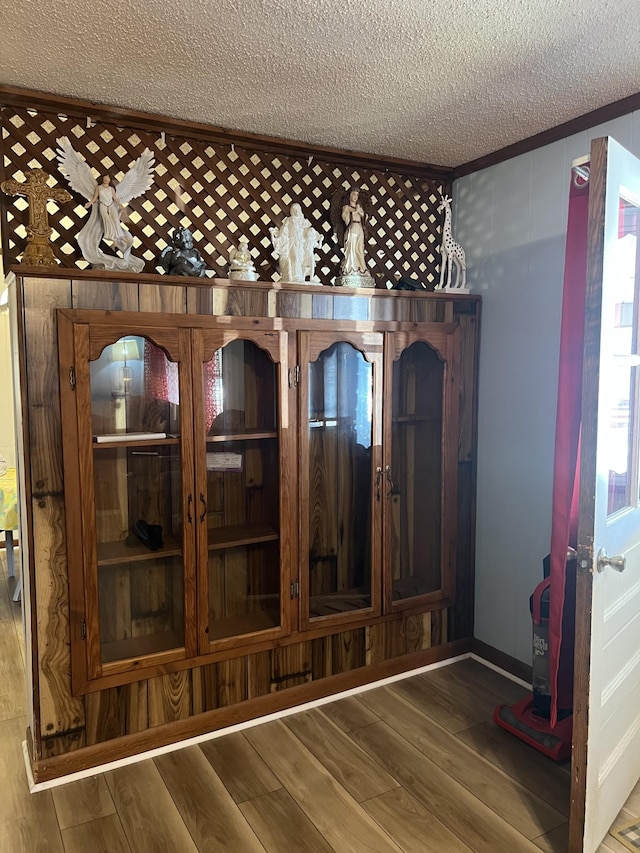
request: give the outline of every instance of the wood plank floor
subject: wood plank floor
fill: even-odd
[[[10,602],[14,581],[7,581],[4,553],[0,555],[0,853],[133,853],[207,851],[226,853],[399,853],[515,853],[540,850],[556,853],[567,851],[570,768],[557,765],[498,728],[490,721],[494,706],[501,701],[513,703],[525,693],[519,686],[475,661],[465,661],[279,720],[30,796],[21,751],[26,722],[23,691],[14,689],[24,678],[20,606]],[[640,784],[615,822],[622,823],[640,815]],[[608,835],[599,853],[625,850]]]

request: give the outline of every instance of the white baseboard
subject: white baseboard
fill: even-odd
[[[509,678],[514,677],[470,653],[460,655],[391,676],[302,704],[211,732],[206,733],[150,750],[43,782],[34,783],[26,741],[22,743],[30,792],[33,793],[62,785],[85,778],[93,777],[109,771],[204,742],[317,707],[351,696],[366,692],[425,672],[435,670],[472,657],[480,662],[484,663]]]
[[[467,656],[476,661],[493,670],[517,684],[525,688],[530,690],[532,689],[532,685],[524,680],[505,670],[482,657],[474,653],[471,653]]]

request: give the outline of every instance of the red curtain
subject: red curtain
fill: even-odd
[[[144,391],[147,398],[162,400],[179,405],[179,391],[178,364],[168,360],[165,353],[145,339],[144,358]],[[221,355],[220,351],[215,351],[211,360],[203,364],[203,374],[205,414],[206,433],[208,434],[214,419],[220,413],[222,406],[222,392]]]
[[[575,572],[566,573],[567,547],[577,547],[579,475],[579,461],[586,278],[588,208],[589,193],[588,184],[576,186],[572,180],[570,189],[562,311],[554,468],[550,582],[550,634],[551,726],[556,724],[559,710],[572,708],[575,598]]]

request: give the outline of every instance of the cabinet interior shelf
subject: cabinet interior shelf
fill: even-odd
[[[272,438],[277,438],[277,430],[263,430],[249,429],[245,431],[234,431],[230,433],[211,434],[207,436],[207,443],[212,443],[239,441],[252,440],[256,440]]]
[[[392,418],[393,423],[404,424],[409,424],[433,421],[437,419],[435,415],[431,414],[418,415],[414,414],[410,414],[406,415],[402,415]]]
[[[179,437],[169,437],[171,438],[157,439],[122,440],[99,442],[101,443],[94,442],[93,445],[94,450],[98,450],[118,448],[145,447],[149,446],[170,445],[178,445],[180,441]]]
[[[258,632],[280,627],[280,616],[278,606],[278,600],[277,595],[272,609],[234,616],[226,619],[211,619],[208,628],[208,636],[210,641],[233,636]]]
[[[141,543],[135,542],[127,545],[124,541],[101,542],[97,545],[98,566],[118,565],[124,563],[145,561],[183,555],[179,540],[164,536],[164,548],[151,551]],[[217,550],[279,540],[279,533],[267,523],[253,522],[208,529],[208,550]]]
[[[97,548],[98,566],[115,565],[130,562],[137,562],[182,555],[182,548],[179,540],[171,537],[163,536],[164,546],[154,551],[149,549],[141,543],[136,541],[129,544],[122,540],[98,543]]]
[[[278,532],[268,524],[261,522],[244,523],[217,528],[211,528],[208,532],[208,538],[209,550],[216,550],[277,540],[279,536]]]
[[[184,647],[184,637],[181,631],[174,631],[159,632],[137,637],[133,637],[101,644],[101,655],[103,663],[117,662],[119,663],[123,660],[137,658],[172,650],[178,650]]]

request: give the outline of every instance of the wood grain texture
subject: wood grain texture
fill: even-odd
[[[67,559],[65,544],[64,503],[60,497],[42,496],[33,500],[33,552],[41,555],[44,562],[40,562],[36,573],[35,592],[38,614],[38,636],[40,640],[38,648],[40,675],[40,722],[43,736],[75,730],[83,726],[85,713],[82,699],[72,696],[69,661],[69,625],[66,613],[68,602]]]
[[[243,716],[242,703],[279,692],[297,702],[300,688],[338,673],[349,677],[344,684],[355,685],[367,677],[358,670],[390,663],[389,673],[403,668],[402,657],[419,653],[440,647],[447,637],[447,615],[437,610],[365,626],[364,618],[356,627],[331,634],[315,624],[309,634],[279,638],[270,651],[264,643],[249,646],[253,653],[243,656],[229,644],[230,660],[220,660],[221,654],[193,656],[194,669],[167,654],[144,671],[135,663],[109,668],[101,691],[89,684],[86,698],[72,697],[69,684],[68,629],[64,607],[66,591],[65,534],[52,509],[33,504],[32,513],[43,515],[42,539],[36,539],[38,549],[53,555],[54,587],[48,569],[40,577],[39,606],[52,608],[39,623],[40,651],[48,667],[43,702],[47,759],[56,759],[65,748],[81,751],[113,740],[115,753],[124,748],[121,738],[161,729],[144,739],[146,744],[167,738],[164,725],[176,725],[175,736],[201,728],[196,715],[215,709],[229,709],[228,720]],[[338,314],[350,317],[365,316],[363,304],[394,305],[394,316],[425,318],[431,327],[454,319],[441,309],[442,297],[430,295],[425,311],[417,309],[421,299],[378,294],[370,298],[357,294],[284,287],[268,288],[260,284],[242,286],[170,281],[159,284],[152,277],[98,276],[95,281],[80,272],[69,282],[48,276],[29,278],[31,314],[25,313],[34,340],[47,339],[52,353],[56,350],[51,331],[51,312],[58,303],[91,312],[92,323],[98,322],[102,307],[114,311],[109,322],[153,336],[154,323],[169,334],[171,352],[183,345],[196,315],[185,316],[186,309],[212,310],[216,298],[224,296],[224,310],[251,313],[232,322],[249,337],[251,328],[268,337],[273,334],[274,320],[263,319],[268,312],[292,315],[279,320],[292,343],[287,350],[292,360],[296,353],[294,332],[307,324],[324,344],[335,332],[336,321],[345,325],[345,339],[367,341],[377,359],[383,328],[362,319],[364,332],[351,319],[334,321],[334,301],[339,298]],[[265,500],[275,502],[275,488],[267,496],[268,469],[247,453],[245,470],[254,490],[245,505],[243,496],[222,495],[220,513],[237,507],[251,520],[263,511]],[[167,580],[162,572],[162,582],[151,597],[135,584],[136,630],[142,631],[162,602]],[[298,569],[297,531],[292,512],[287,520],[290,535],[280,544],[287,570],[281,576],[282,589],[287,589],[287,573]],[[259,595],[264,581],[260,560],[246,559],[240,591],[250,585]],[[298,625],[297,601],[283,603],[282,629]],[[285,389],[279,402],[283,416],[295,415],[296,389]],[[295,474],[297,445],[292,438],[284,447],[291,485]],[[202,314],[200,321],[208,330],[229,329],[229,320]],[[247,398],[247,415],[255,420],[262,408],[258,391]],[[348,565],[354,543],[339,542],[335,536]],[[297,499],[293,486],[285,497],[291,507]],[[197,593],[193,583],[184,593],[194,601]],[[238,581],[239,577],[236,566],[229,566],[230,577]],[[33,363],[46,374],[44,357]],[[51,540],[51,531],[60,530],[57,543]],[[120,612],[124,619],[126,602],[120,598]],[[84,315],[70,313],[66,316],[79,321]],[[59,439],[49,462],[59,454]],[[187,637],[191,655],[196,644]],[[241,597],[237,591],[231,597],[237,604]],[[59,497],[45,495],[42,500],[53,501]],[[326,688],[318,684],[316,696]],[[339,583],[349,582],[348,572]],[[87,730],[83,715],[86,704]],[[96,338],[95,348],[104,343]],[[264,492],[261,505],[258,492]]]
[[[106,780],[123,827],[128,842],[132,850],[138,853],[155,853],[162,850],[174,850],[186,853],[197,853],[197,849],[163,780],[152,761],[121,768],[106,774]]]
[[[281,722],[274,722],[246,731],[246,736],[321,833],[331,846],[343,853],[386,853],[401,850],[357,804],[313,756]]]
[[[13,625],[13,619],[10,608],[11,600],[9,593],[9,587],[2,582],[1,574],[4,569],[0,561],[0,599],[5,599],[0,606],[0,611],[7,616],[4,621],[0,615],[0,720],[6,720],[22,716],[25,711],[25,670],[20,641]]]
[[[431,631],[431,620],[432,614],[430,612],[422,614],[407,616],[405,620],[405,653],[409,653],[430,647],[432,642]]]
[[[483,718],[482,712],[473,705],[469,707],[459,704],[460,692],[456,695],[451,695],[447,688],[430,680],[424,680],[419,676],[414,679],[395,683],[391,688],[401,696],[412,702],[450,732],[456,733],[481,722]]]
[[[71,698],[69,670],[69,627],[66,615],[69,602],[65,540],[63,487],[60,408],[55,309],[69,307],[71,303],[71,281],[55,278],[46,282],[28,279],[24,288],[24,353],[28,391],[26,427],[28,431],[29,457],[25,474],[32,494],[31,517],[33,549],[32,562],[38,554],[38,568],[31,587],[36,607],[37,635],[43,639],[37,650],[38,672],[36,691],[40,704],[36,712],[44,736],[79,728],[84,722],[83,702]]]
[[[569,849],[569,827],[568,822],[559,827],[534,839],[536,846],[547,853],[566,853]],[[598,853],[605,853],[609,848],[603,845],[599,848]],[[619,853],[625,853],[621,846]]]
[[[63,847],[50,790],[30,795],[28,786],[21,745],[24,736],[26,721],[23,717],[17,717],[12,719],[0,722],[0,739],[2,759],[0,763],[0,785],[2,792],[0,799],[0,850],[7,853],[16,853],[20,851],[42,850],[54,853],[62,853]]]
[[[159,286],[155,285],[139,284],[139,311],[156,312],[175,314],[181,314],[186,313],[186,289],[182,287],[165,285]]]
[[[324,770],[296,736],[273,745],[279,763],[276,775],[243,734],[237,733],[156,759],[167,764],[159,778],[153,760],[140,763],[137,778],[123,786],[118,801],[112,798],[117,812],[61,830],[65,851],[183,850],[174,828],[166,835],[128,844],[123,827],[130,825],[138,808],[143,821],[159,819],[163,831],[177,814],[199,849],[207,849],[212,835],[222,849],[229,849],[228,838],[212,830],[215,820],[230,828],[230,839],[251,829],[264,849],[284,853],[354,849],[354,853],[368,847],[344,847],[338,833],[332,838],[323,837],[308,811],[323,811],[330,822],[336,801],[318,781]],[[390,688],[378,688],[304,713],[326,719],[334,703],[342,718],[345,706],[360,705],[366,714],[361,716],[350,707],[346,717],[355,719],[349,739],[368,738],[383,726],[393,730],[405,755],[394,746],[374,749],[373,759],[393,778],[404,772],[403,785],[358,804],[334,778],[342,795],[337,817],[341,820],[354,808],[357,822],[363,810],[404,853],[494,849],[505,850],[501,835],[487,844],[487,823],[475,824],[473,808],[481,806],[480,813],[487,817],[484,773],[476,776],[472,789],[463,788],[471,799],[459,795],[455,775],[460,771],[459,746],[451,751],[452,774],[436,775],[442,768],[436,763],[429,764],[422,747],[445,752],[452,738],[422,711],[411,707],[410,716],[420,732],[409,731],[407,716],[398,713],[397,700],[384,708],[385,724],[362,704],[367,696],[388,704]],[[28,794],[21,749],[25,720],[0,722],[0,783],[4,794],[0,801],[0,850],[7,853],[63,849],[53,798],[66,797],[71,809],[77,784],[32,795]],[[487,778],[490,789],[497,771],[507,782],[526,750],[565,780],[568,792],[568,768],[556,766],[485,719],[481,724],[504,736],[503,752],[514,751],[509,763],[481,738],[475,747],[468,739],[470,729],[455,738],[470,746],[471,759],[463,763],[494,767]],[[535,794],[535,787],[544,782],[544,774],[533,768],[533,777],[522,771],[503,805],[488,814],[501,827],[523,787]],[[563,814],[563,824],[532,839],[535,848],[558,853],[567,851],[568,829]],[[85,789],[78,799],[78,817],[85,819],[98,807],[104,792],[96,791],[96,805],[89,801],[94,779],[77,783]],[[468,682],[468,702],[472,701],[478,663],[469,661],[454,663],[449,670],[463,674]],[[614,825],[630,821],[640,800],[640,782],[629,798]],[[489,670],[487,682],[496,693],[508,694],[511,683]],[[508,839],[512,853],[531,850],[530,841],[518,833]],[[597,853],[622,853],[623,847],[608,835]],[[530,808],[530,819],[535,821],[539,811],[529,796],[521,801]],[[215,746],[217,765],[204,757],[204,749]],[[300,753],[312,762],[309,782]],[[560,786],[550,782],[549,800],[561,792]],[[271,741],[273,728],[257,726],[254,732],[266,728],[266,741]],[[287,732],[292,719],[276,724]],[[241,810],[233,808],[235,787]],[[437,794],[432,796],[428,784],[434,784]],[[258,776],[261,782],[252,787],[252,778]],[[435,725],[440,736],[429,736]],[[475,803],[469,816],[469,802]],[[238,853],[245,847],[236,843]],[[168,802],[172,815],[166,815]]]
[[[331,721],[343,731],[350,732],[367,725],[379,721],[379,717],[364,705],[359,698],[352,696],[329,703],[323,706],[322,711]]]
[[[229,734],[201,744],[200,748],[230,793],[236,803],[252,800],[281,788],[280,782],[241,732]]]
[[[191,670],[185,670],[148,680],[148,688],[149,723],[151,727],[178,720],[186,719],[191,713]]]
[[[458,738],[497,767],[551,805],[559,812],[568,817],[569,811],[569,792],[570,782],[568,766],[558,766],[540,753],[491,722],[482,722],[477,725],[458,733]]]
[[[51,737],[45,737],[41,739],[41,752],[42,760],[46,761],[57,756],[61,756],[82,750],[87,745],[86,736],[86,730],[81,728],[75,731],[55,735]]]
[[[273,853],[330,853],[337,848],[330,846],[304,812],[285,789],[281,788],[244,803],[240,807],[243,814],[268,852]]]
[[[63,478],[58,390],[59,384],[57,353],[57,328],[55,320],[55,309],[71,307],[71,282],[67,279],[54,279],[45,282],[29,278],[24,289],[25,354],[28,390],[29,468],[32,493],[49,495],[61,493],[63,488]]]
[[[470,846],[465,845],[462,840],[438,820],[439,819],[403,788],[399,787],[391,791],[370,799],[363,803],[363,807],[371,816],[398,844],[405,851],[419,851],[423,853],[470,853],[474,850],[473,839],[468,839]]]
[[[467,701],[472,700],[474,711],[490,719],[497,704],[503,699],[510,705],[527,696],[528,690],[508,681],[502,686],[502,695],[496,694],[491,683],[489,674],[481,678],[482,665],[471,662],[471,667],[467,666],[460,671],[446,667],[429,674],[429,684],[449,696],[451,701],[462,703],[464,697]],[[470,696],[469,685],[470,673],[477,673],[478,677],[472,681],[473,689]]]
[[[475,853],[530,853],[537,848],[514,829],[494,811],[485,805],[387,725],[381,722],[353,732],[350,736],[374,758],[383,763],[404,788],[456,835],[472,839]]]
[[[463,683],[472,690],[474,685],[498,698],[507,704],[514,704],[530,694],[530,689],[521,685],[482,663],[470,658],[457,662],[456,666],[448,674],[459,683]]]
[[[118,816],[114,814],[74,826],[62,831],[62,835],[65,853],[85,853],[89,850],[93,853],[131,853],[132,849],[127,841],[122,825]]]
[[[115,814],[115,807],[103,776],[96,776],[75,781],[52,789],[52,795],[59,825],[62,830],[67,828]]]
[[[376,625],[366,627],[366,648],[365,657],[367,665],[389,659],[404,654],[406,649],[405,624],[405,619],[399,619]]]
[[[354,745],[353,741],[327,718],[322,713],[302,712],[287,718],[284,723],[343,787],[359,802],[369,799],[397,787],[398,783],[364,752]]]
[[[248,853],[262,853],[264,849],[249,826],[223,783],[198,747],[191,747],[156,758],[155,763],[198,850],[218,853],[236,853],[240,851]]]
[[[101,309],[113,311],[137,311],[139,306],[139,300],[138,285],[130,282],[98,282],[79,279],[72,280],[72,308],[77,309]]]
[[[565,816],[489,763],[454,736],[430,720],[419,710],[390,691],[381,688],[364,697],[365,703],[400,735],[442,770],[476,796],[483,803],[498,813],[521,834],[531,839],[562,824],[565,820]]]

